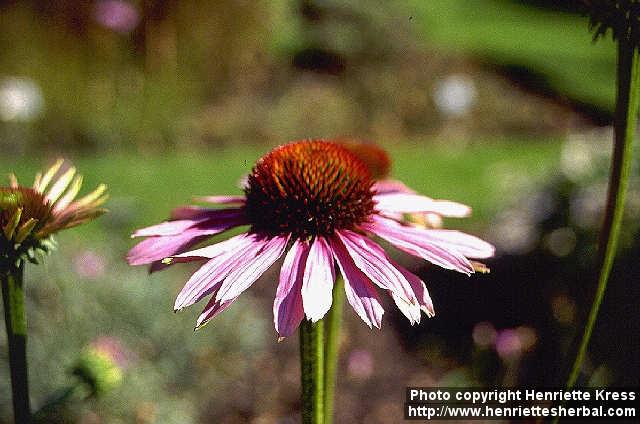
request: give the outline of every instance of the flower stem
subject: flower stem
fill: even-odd
[[[598,247],[598,264],[600,269],[597,288],[595,296],[573,366],[566,384],[567,389],[571,389],[575,384],[579,376],[590,339],[605,292],[609,275],[614,261],[623,216],[626,193],[628,187],[632,161],[633,146],[640,96],[640,76],[638,50],[628,41],[621,37],[618,44],[617,83],[617,94],[615,116],[615,127],[614,146],[606,209]]]
[[[324,322],[321,320],[315,323],[307,320],[303,320],[300,326],[301,381],[302,385],[302,424],[324,424]]]
[[[26,340],[27,332],[25,306],[25,297],[23,280],[24,266],[22,262],[20,266],[1,271],[1,279],[5,321],[8,343],[13,405],[16,424],[22,424],[29,423],[31,418],[28,388],[26,351]]]
[[[327,318],[325,354],[324,396],[324,412],[325,424],[332,424],[333,420],[336,382],[336,377],[340,340],[340,332],[342,320],[343,307],[345,294],[344,290],[342,277],[338,277],[333,288],[333,297],[332,306]]]

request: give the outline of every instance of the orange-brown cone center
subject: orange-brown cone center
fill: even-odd
[[[356,224],[366,221],[374,208],[371,189],[373,182],[371,174],[366,164],[350,151],[338,144],[321,140],[310,140],[297,142],[278,147],[258,160],[249,176],[246,191],[246,213],[254,231],[275,235],[290,234],[294,237],[305,238],[321,235],[331,235],[335,230],[353,228]]]

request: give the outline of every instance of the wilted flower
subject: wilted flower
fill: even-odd
[[[57,175],[64,161],[59,160],[43,174],[38,174],[32,187],[19,186],[16,176],[11,173],[9,186],[0,186],[0,261],[1,269],[17,265],[24,259],[35,261],[37,251],[46,252],[52,248],[51,236],[58,231],[79,225],[93,219],[106,211],[98,207],[106,201],[105,186],[101,185],[91,193],[77,200],[75,199],[81,187],[82,177],[76,174],[76,169],[71,167],[57,177]]]
[[[273,308],[276,331],[283,337],[291,335],[304,317],[314,322],[322,319],[331,307],[336,262],[344,279],[347,300],[367,325],[380,328],[383,311],[375,286],[387,291],[412,324],[419,322],[421,310],[431,317],[435,312],[424,281],[393,261],[370,236],[379,236],[405,252],[422,258],[442,267],[469,275],[474,272],[474,266],[467,257],[484,258],[494,255],[494,247],[473,236],[450,230],[420,228],[404,221],[403,214],[430,213],[454,217],[467,216],[470,210],[467,206],[444,200],[436,200],[406,191],[389,189],[384,182],[376,182],[367,165],[352,151],[337,143],[323,140],[306,140],[280,146],[258,160],[249,176],[244,196],[216,196],[200,198],[206,202],[231,206],[222,210],[191,206],[174,209],[169,221],[136,231],[133,237],[149,237],[129,251],[128,260],[131,265],[152,264],[152,270],[171,263],[203,260],[207,261],[189,280],[177,297],[174,309],[179,310],[195,303],[207,296],[212,297],[197,321],[198,328],[227,308],[286,252]],[[222,242],[192,251],[187,250],[208,237],[241,225],[249,225],[248,231]]]

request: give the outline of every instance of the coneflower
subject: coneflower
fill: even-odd
[[[336,263],[344,280],[347,300],[365,323],[371,327],[381,327],[383,309],[376,288],[388,292],[402,312],[413,323],[420,322],[420,311],[431,317],[435,312],[424,281],[393,261],[372,237],[377,236],[386,240],[399,249],[444,268],[454,270],[468,275],[474,273],[474,265],[468,258],[487,258],[494,254],[493,246],[475,237],[458,231],[418,227],[402,220],[404,214],[426,213],[457,217],[467,216],[471,210],[467,206],[446,200],[436,200],[410,192],[389,189],[389,183],[375,181],[367,165],[352,150],[337,143],[323,140],[308,140],[280,146],[258,160],[248,178],[244,196],[205,196],[202,201],[232,206],[222,209],[189,206],[175,209],[169,221],[136,231],[133,237],[148,237],[129,252],[128,260],[131,265],[151,264],[155,270],[163,264],[194,261],[207,261],[190,278],[176,299],[175,309],[180,310],[210,296],[196,326],[200,327],[227,308],[284,254],[284,259],[273,307],[275,328],[281,338],[291,335],[304,317],[313,322],[322,319],[331,307]],[[188,250],[208,237],[242,225],[249,226],[246,232],[221,242],[195,250]]]
[[[53,246],[52,235],[64,229],[76,226],[95,218],[106,211],[98,207],[106,201],[105,186],[101,185],[91,193],[76,200],[82,183],[82,177],[76,174],[76,168],[71,168],[59,173],[64,161],[59,160],[43,174],[38,174],[33,185],[29,187],[20,185],[13,173],[9,177],[9,186],[0,186],[0,273],[9,350],[15,419],[16,423],[28,422],[30,418],[26,356],[26,316],[25,312],[23,275],[25,261],[37,263],[39,254],[50,252]]]

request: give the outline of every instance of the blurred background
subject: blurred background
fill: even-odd
[[[394,257],[425,278],[438,315],[412,328],[388,300],[382,331],[369,330],[349,308],[346,312],[338,383],[337,422],[391,423],[400,421],[406,386],[466,386],[562,385],[572,339],[581,328],[595,287],[594,252],[605,196],[612,132],[610,125],[614,101],[615,47],[609,39],[592,44],[587,20],[557,2],[541,0],[412,0],[404,1],[338,0],[24,1],[0,1],[0,173],[15,172],[23,183],[59,156],[70,159],[84,175],[86,191],[103,181],[110,186],[109,214],[91,224],[60,235],[58,251],[41,266],[27,269],[30,375],[34,406],[44,405],[52,394],[78,382],[78,365],[97,350],[112,368],[104,386],[94,395],[50,413],[46,422],[111,423],[294,423],[299,421],[299,370],[296,338],[277,343],[271,313],[276,274],[267,275],[210,325],[195,334],[191,331],[201,305],[172,314],[173,299],[193,269],[184,264],[149,277],[145,269],[128,267],[123,260],[132,230],[164,220],[171,208],[190,202],[193,195],[239,193],[238,182],[256,159],[275,145],[300,138],[350,136],[373,141],[387,148],[393,160],[393,175],[427,196],[461,201],[474,207],[472,219],[446,221],[446,225],[479,235],[497,245],[499,255],[489,262],[492,273],[469,278],[442,271],[394,252]],[[636,387],[640,381],[638,326],[640,244],[635,236],[640,216],[640,190],[636,165],[627,210],[622,246],[594,335],[582,384]],[[0,423],[11,422],[6,338],[0,336]]]

